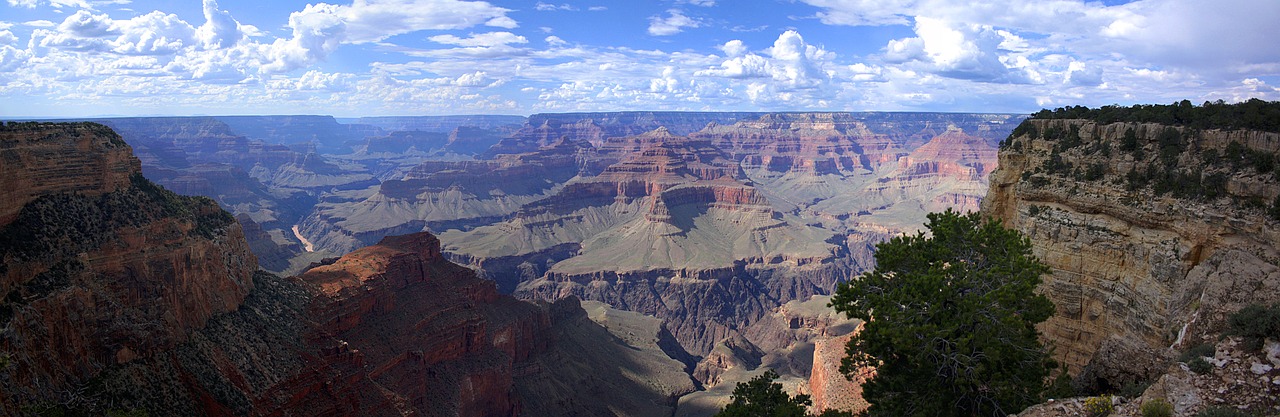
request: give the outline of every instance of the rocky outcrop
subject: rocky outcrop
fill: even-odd
[[[254,286],[250,275],[258,267],[236,223],[210,199],[178,196],[142,179],[139,161],[131,155],[129,146],[107,128],[96,124],[9,124],[0,128],[0,145],[6,161],[0,174],[15,195],[4,200],[7,219],[0,223],[0,293],[5,294],[0,309],[0,354],[6,358],[0,381],[0,403],[6,408],[48,401],[60,403],[74,400],[76,390],[105,369],[162,352],[185,342],[212,317],[235,310]]]
[[[983,211],[1029,236],[1036,256],[1053,268],[1040,288],[1057,305],[1057,314],[1040,327],[1047,342],[1085,388],[1104,390],[1157,377],[1161,368],[1135,358],[1149,358],[1221,330],[1226,315],[1250,303],[1280,300],[1279,222],[1266,211],[1280,193],[1277,174],[1250,161],[1274,159],[1280,147],[1280,134],[1249,131],[1200,130],[1154,124],[1122,123],[1101,124],[1088,120],[1031,120],[1027,121],[1003,144]]]
[[[131,153],[127,144],[114,132],[104,126],[88,123],[73,125],[57,125],[45,123],[11,123],[2,127],[3,140],[0,144],[0,157],[5,162],[0,167],[0,226],[11,223],[23,207],[42,195],[77,192],[86,195],[99,195],[130,187],[132,176],[141,172],[141,163]]]
[[[1280,410],[1280,370],[1280,358],[1275,357],[1280,351],[1280,343],[1273,342],[1261,352],[1243,349],[1239,338],[1230,337],[1211,343],[1215,348],[1213,356],[1204,358],[1212,364],[1204,374],[1193,373],[1185,363],[1173,363],[1161,371],[1162,375],[1152,382],[1135,398],[1114,398],[1118,404],[1110,415],[1129,417],[1143,416],[1142,405],[1154,401],[1163,400],[1172,406],[1173,415],[1182,416],[1199,415],[1209,409],[1224,409],[1236,411],[1244,415],[1272,415]],[[1058,399],[1031,407],[1018,414],[1018,417],[1057,417],[1078,416],[1084,414],[1085,397]]]
[[[670,414],[675,398],[694,389],[682,363],[665,356],[671,337],[624,341],[589,319],[575,298],[536,305],[499,294],[494,284],[443,258],[437,238],[425,233],[393,237],[337,259],[316,264],[299,277],[284,279],[254,271],[256,263],[232,217],[207,198],[178,196],[143,179],[126,146],[102,126],[21,124],[0,128],[0,140],[7,157],[25,164],[4,165],[5,178],[28,178],[20,169],[53,165],[66,147],[97,158],[85,168],[122,160],[129,182],[89,189],[64,179],[46,177],[12,220],[0,226],[0,327],[0,406],[8,412],[96,415],[138,411],[157,416],[182,415],[652,415]]]

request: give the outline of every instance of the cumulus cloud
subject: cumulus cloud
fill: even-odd
[[[806,43],[798,32],[790,30],[779,35],[772,46],[764,51],[767,57],[753,53],[747,53],[722,61],[717,68],[704,69],[694,73],[699,76],[739,79],[765,79],[772,82],[754,81],[747,91],[749,96],[759,97],[767,91],[776,94],[786,94],[793,89],[810,89],[830,83],[834,71],[825,69],[835,58],[834,54],[820,47]],[[739,42],[732,47],[721,47],[742,53],[746,50]]]
[[[74,14],[66,18],[58,27],[60,31],[72,36],[88,38],[109,36],[119,34],[120,30],[115,25],[113,20],[107,14],[94,14],[85,10],[79,10]]]
[[[118,22],[122,33],[113,43],[113,51],[120,54],[165,55],[176,53],[186,46],[192,44],[195,36],[195,29],[177,16],[156,11],[130,20]]]
[[[8,45],[2,45],[0,48],[0,73],[6,73],[15,71],[27,62],[31,56],[27,51]]]
[[[699,27],[703,24],[698,20],[684,15],[682,10],[677,9],[669,9],[666,17],[658,16],[649,17],[650,24],[648,28],[648,34],[656,36],[667,36],[676,34],[681,32],[686,28],[695,28]]]
[[[722,51],[729,57],[735,57],[743,55],[747,50],[745,44],[740,40],[730,40],[717,48]]]
[[[1008,38],[990,26],[971,24],[961,24],[947,20],[918,16],[915,20],[914,30],[917,37],[891,40],[885,48],[886,61],[899,63],[917,61],[923,63],[925,69],[944,76],[961,79],[989,82],[1007,82],[1022,83],[1029,82],[1029,76],[1015,67],[1007,66],[1001,59],[1001,46]]]
[[[1064,82],[1070,85],[1077,86],[1092,87],[1101,85],[1103,82],[1103,71],[1101,67],[1097,66],[1091,66],[1079,61],[1072,61],[1069,65]]]
[[[216,0],[204,0],[202,6],[205,23],[197,29],[196,37],[204,48],[210,49],[231,47],[246,37],[245,33],[240,23],[228,12],[220,9]]]

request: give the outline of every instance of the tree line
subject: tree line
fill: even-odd
[[[1094,109],[1083,106],[1070,106],[1053,109],[1044,109],[1031,115],[1033,119],[1088,119],[1103,124],[1120,122],[1153,123],[1176,126],[1184,126],[1196,129],[1220,129],[1225,130],[1246,129],[1280,133],[1280,101],[1266,101],[1255,98],[1243,102],[1228,104],[1221,100],[1211,102],[1207,101],[1197,107],[1188,100],[1166,105],[1156,104],[1136,104],[1132,106],[1108,105]]]

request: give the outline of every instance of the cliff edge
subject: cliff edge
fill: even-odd
[[[1029,236],[1036,255],[1053,269],[1040,288],[1057,305],[1057,314],[1041,326],[1043,336],[1083,389],[1108,392],[1127,384],[1153,380],[1164,372],[1170,358],[1190,346],[1215,339],[1223,331],[1226,316],[1249,304],[1280,301],[1280,210],[1279,132],[1178,122],[1172,115],[1167,123],[1115,121],[1105,117],[1055,118],[1037,116],[1024,122],[1000,146],[999,167],[992,175],[982,211]]]

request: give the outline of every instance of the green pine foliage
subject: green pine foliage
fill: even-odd
[[[808,395],[798,395],[792,398],[783,390],[781,384],[772,382],[780,376],[771,369],[753,378],[747,382],[737,384],[733,392],[731,403],[726,406],[715,417],[746,417],[763,416],[786,417],[804,417],[806,413],[806,407],[812,404]]]
[[[1245,347],[1252,350],[1261,350],[1264,340],[1268,338],[1275,339],[1280,339],[1280,304],[1275,304],[1268,306],[1257,304],[1252,304],[1228,316],[1228,334],[1244,337]]]
[[[1177,126],[1184,126],[1196,129],[1221,129],[1225,130],[1246,129],[1280,133],[1280,102],[1264,101],[1256,98],[1240,103],[1228,104],[1220,100],[1215,102],[1206,102],[1199,106],[1194,106],[1188,99],[1169,105],[1135,105],[1128,107],[1113,105],[1093,109],[1082,106],[1063,107],[1052,110],[1045,109],[1032,115],[1032,119],[1090,119],[1102,124],[1121,122],[1152,123]]]
[[[897,237],[876,246],[876,269],[840,286],[831,303],[836,310],[866,322],[864,329],[850,340],[841,370],[848,375],[871,366],[876,372],[863,387],[869,416],[1008,416],[1040,401],[1053,364],[1039,340],[1035,325],[1049,318],[1055,310],[1051,301],[1033,291],[1049,269],[1032,255],[1030,241],[1018,232],[1004,228],[999,221],[983,219],[978,213],[960,214],[950,210],[928,214],[927,232]]]

